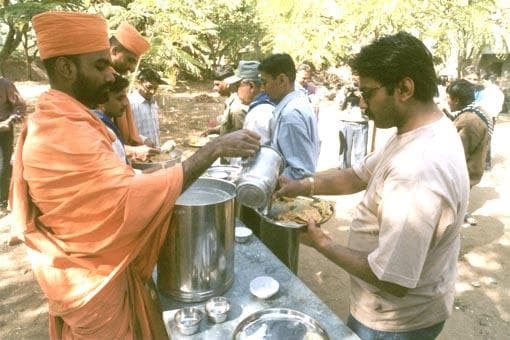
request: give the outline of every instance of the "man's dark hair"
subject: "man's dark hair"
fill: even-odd
[[[258,67],[259,71],[266,73],[270,75],[274,78],[283,73],[289,78],[290,82],[294,83],[296,76],[296,68],[294,62],[289,54],[284,53],[282,54],[275,54],[271,55],[263,60]]]
[[[110,92],[119,92],[123,90],[129,86],[129,82],[128,79],[125,78],[118,74],[117,75],[116,73],[114,82],[111,84],[109,88]]]
[[[459,106],[463,108],[467,106],[473,102],[475,98],[475,86],[468,81],[463,79],[460,79],[453,82],[446,88],[446,92],[450,97],[450,98],[454,100],[458,100]]]
[[[354,72],[363,77],[368,77],[377,81],[386,88],[389,94],[393,94],[396,87],[399,82],[406,77],[412,78],[415,87],[414,98],[422,102],[428,102],[438,95],[437,86],[437,79],[430,51],[426,47],[421,41],[410,34],[405,32],[400,32],[394,35],[385,36],[362,48],[360,52],[351,60],[350,65]]]
[[[50,81],[51,82],[55,81],[55,68],[56,60],[61,57],[63,57],[71,60],[76,66],[78,69],[80,66],[80,60],[78,56],[77,55],[73,55],[71,56],[59,56],[46,59],[42,61],[45,69],[46,69],[47,74]]]

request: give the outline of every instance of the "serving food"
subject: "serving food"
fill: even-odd
[[[267,216],[274,221],[291,225],[303,226],[307,224],[309,219],[313,219],[320,224],[325,222],[330,219],[334,212],[334,202],[328,201],[313,197],[312,198],[299,196],[294,198],[282,197],[273,200],[271,210]]]

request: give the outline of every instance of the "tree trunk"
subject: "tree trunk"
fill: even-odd
[[[4,67],[6,61],[21,42],[22,35],[20,31],[16,29],[15,25],[12,23],[8,23],[9,30],[5,38],[3,47],[0,51],[0,71],[3,76],[4,74]]]

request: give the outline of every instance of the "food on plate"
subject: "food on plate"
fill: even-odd
[[[286,222],[294,222],[300,224],[306,224],[310,218],[320,223],[327,221],[332,216],[333,212],[334,203],[316,198],[300,197],[293,198],[281,197],[273,201],[270,215],[275,221]]]

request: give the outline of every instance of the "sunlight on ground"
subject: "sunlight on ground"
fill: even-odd
[[[466,254],[465,253],[464,257],[471,266],[478,268],[492,271],[501,270],[502,268],[501,264],[495,260],[499,255],[487,253],[480,254],[473,252],[470,253]]]

